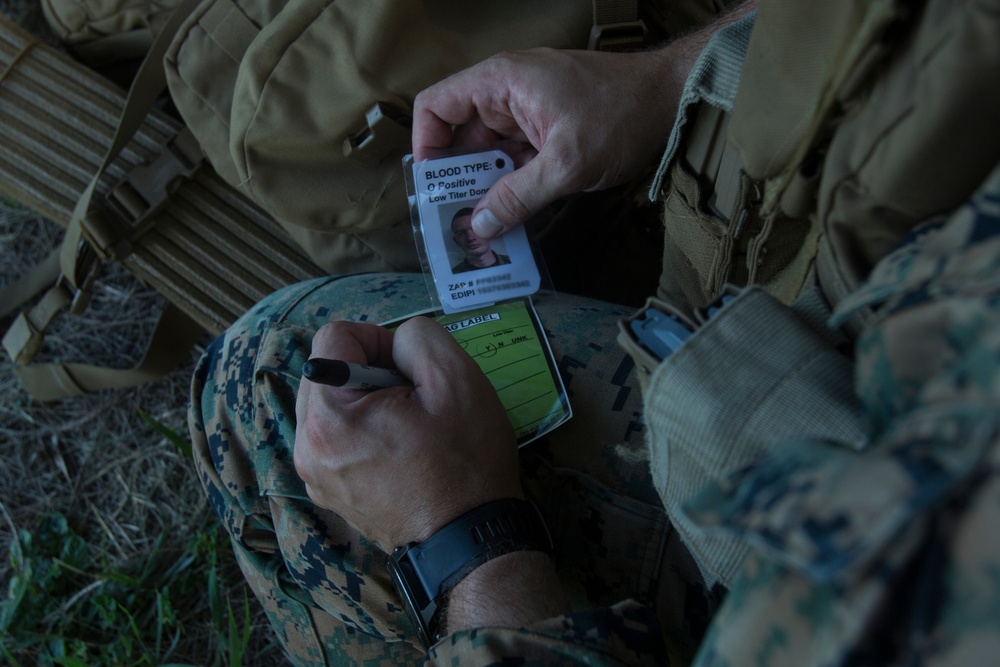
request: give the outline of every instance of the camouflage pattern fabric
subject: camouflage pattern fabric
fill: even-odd
[[[309,281],[276,293],[251,310],[204,353],[194,376],[190,418],[196,467],[210,502],[230,535],[238,562],[295,664],[380,665],[421,663],[425,655],[390,583],[385,566],[386,555],[337,516],[311,504],[293,467],[294,404],[303,362],[308,358],[313,333],[330,319],[382,322],[428,307],[426,289],[421,275],[374,274]],[[549,436],[524,446],[520,451],[525,491],[543,509],[556,545],[556,566],[577,613],[527,633],[529,638],[569,636],[612,645],[627,658],[638,648],[658,665],[669,657],[680,664],[691,659],[721,596],[705,590],[697,568],[673,530],[650,480],[641,411],[642,400],[630,357],[614,344],[617,322],[630,309],[572,296],[543,294],[534,299],[572,403],[575,418]],[[576,641],[568,641],[569,653],[576,652]]]
[[[931,222],[914,231],[906,243],[881,261],[865,286],[841,305],[835,321],[843,321],[857,307],[876,307],[876,320],[857,341],[857,386],[869,432],[868,449],[858,453],[828,442],[789,442],[763,463],[705,490],[688,503],[687,512],[704,526],[740,532],[757,548],[726,600],[697,659],[698,665],[945,664],[993,664],[1000,646],[1000,510],[1000,223],[1000,167],[968,203],[944,221]]]
[[[574,598],[575,612],[522,629],[481,628],[449,635],[425,657],[439,665],[684,664],[700,639],[697,665],[990,664],[1000,646],[1000,538],[993,532],[1000,519],[1000,168],[968,204],[946,219],[925,224],[879,264],[867,284],[841,305],[834,324],[861,307],[874,307],[877,317],[856,343],[857,388],[869,438],[861,449],[828,441],[795,440],[782,443],[761,462],[705,487],[684,505],[686,515],[705,529],[739,534],[755,548],[720,608],[702,586],[651,488],[642,444],[643,429],[630,361],[610,345],[619,308],[572,297],[541,297],[539,306],[578,416],[555,435],[521,450],[525,484],[554,527],[561,577]],[[297,664],[408,664],[424,661],[383,570],[384,555],[333,515],[309,504],[291,465],[295,386],[313,331],[330,317],[381,320],[419,308],[423,286],[416,277],[375,275],[315,281],[290,288],[265,301],[208,350],[195,376],[192,421],[199,472],[248,578]]]

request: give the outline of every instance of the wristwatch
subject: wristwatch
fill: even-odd
[[[439,611],[446,594],[475,568],[492,559],[515,551],[540,551],[551,554],[554,548],[545,522],[535,504],[525,500],[506,498],[487,503],[463,514],[420,543],[413,542],[396,548],[387,560],[388,570],[406,611],[416,627],[425,650],[441,638]]]

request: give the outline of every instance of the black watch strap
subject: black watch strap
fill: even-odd
[[[441,600],[452,588],[474,569],[491,559],[516,551],[535,551],[552,552],[552,542],[544,521],[534,504],[525,500],[507,498],[489,502],[458,517],[423,542],[397,547],[389,557],[388,566],[394,583],[410,616],[416,625],[422,641],[427,648],[438,638],[440,623],[438,615]]]

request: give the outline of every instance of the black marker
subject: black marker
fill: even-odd
[[[399,371],[323,358],[311,358],[302,365],[302,376],[314,382],[332,386],[364,391],[371,391],[394,386],[412,386],[411,382],[404,377]]]

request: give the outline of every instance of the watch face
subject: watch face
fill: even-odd
[[[410,619],[416,629],[421,642],[425,648],[429,648],[431,644],[429,630],[423,618],[423,613],[428,603],[420,605],[416,601],[421,598],[426,599],[426,595],[414,573],[405,552],[406,547],[400,547],[389,558],[387,562],[388,569],[395,588]],[[411,587],[411,582],[416,585]]]

